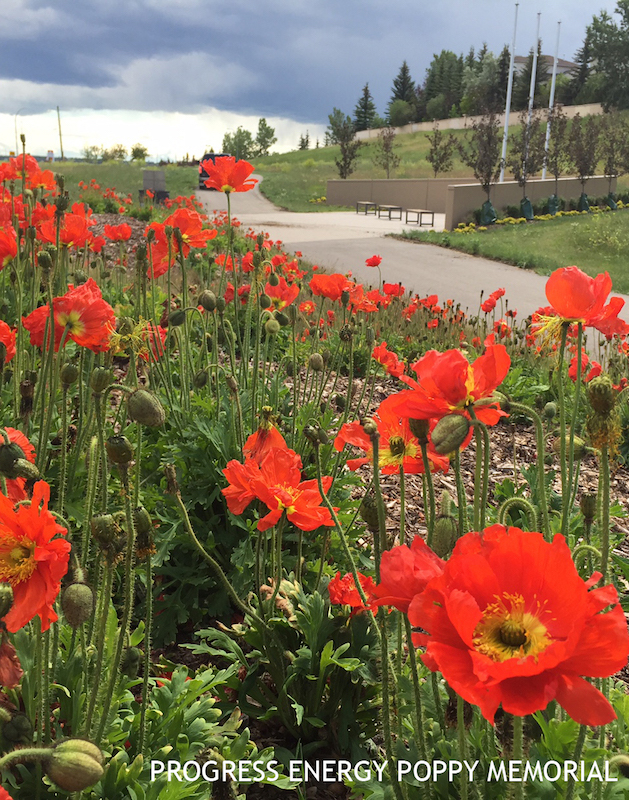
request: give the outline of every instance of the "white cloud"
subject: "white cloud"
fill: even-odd
[[[61,22],[63,14],[51,7],[34,9],[29,7],[29,3],[25,0],[2,0],[0,7],[0,39],[23,40],[35,40],[43,33]]]

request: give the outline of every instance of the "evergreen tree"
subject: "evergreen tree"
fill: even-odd
[[[299,150],[308,150],[310,147],[310,143],[309,132],[307,131],[305,135],[300,135],[298,147]]]
[[[436,108],[443,109],[440,116],[448,116],[454,106],[459,106],[462,98],[462,83],[464,67],[463,57],[457,57],[452,51],[442,50],[439,55],[435,55],[428,68],[423,93],[426,106],[432,100],[439,97],[439,101],[431,105],[432,113],[427,113],[428,117],[433,116]]]
[[[533,65],[533,58],[534,52],[532,47],[524,69],[514,81],[512,106],[514,110],[520,110],[528,108],[530,84]],[[534,94],[534,107],[539,107],[541,102],[540,89],[549,79],[548,67],[545,59],[541,58],[541,39],[538,45],[538,53]]]
[[[504,109],[506,102],[506,97],[508,85],[510,61],[510,48],[505,44],[498,58],[498,70],[495,93],[496,97],[496,101],[500,109]]]
[[[394,80],[392,90],[391,103],[399,99],[414,105],[415,98],[415,84],[411,77],[409,68],[405,59],[397,76]]]
[[[582,45],[577,52],[574,58],[577,68],[571,72],[571,80],[568,88],[567,97],[567,101],[572,104],[576,102],[576,98],[583,89],[591,73],[592,69],[591,63],[592,59],[592,51],[588,33],[587,33]]]
[[[360,131],[369,129],[373,127],[374,120],[377,116],[376,107],[371,94],[368,83],[366,83],[361,96],[354,111],[354,124],[356,131]]]
[[[601,79],[600,99],[606,110],[610,108],[629,109],[629,0],[617,0],[616,13],[620,18],[620,23],[616,24],[606,12],[601,12],[600,16],[595,16],[587,31],[587,36],[591,45],[592,60]]]

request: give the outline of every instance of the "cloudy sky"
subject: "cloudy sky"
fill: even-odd
[[[200,156],[205,149],[220,149],[223,134],[242,125],[254,132],[261,116],[277,129],[277,151],[295,149],[300,135],[308,130],[312,142],[323,134],[333,106],[351,114],[367,81],[380,113],[385,113],[393,80],[405,58],[415,81],[422,82],[433,54],[447,48],[459,54],[486,43],[496,53],[513,38],[515,3],[505,0],[227,0],[0,0],[0,155],[15,149],[16,134],[25,133],[30,152],[60,151],[56,106],[60,107],[65,156],[80,155],[85,145],[146,144],[152,157]],[[613,15],[616,0],[519,0],[516,52],[525,56],[534,42],[538,10],[542,12],[540,33],[545,53],[554,54],[558,19],[562,21],[559,56],[571,60],[593,15],[604,9]]]

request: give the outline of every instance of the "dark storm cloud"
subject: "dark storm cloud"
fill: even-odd
[[[384,113],[394,78],[404,58],[408,61],[413,78],[421,83],[433,54],[443,49],[467,53],[471,46],[477,49],[485,42],[496,53],[512,39],[514,4],[503,0],[395,0],[385,3],[380,0],[238,0],[228,3],[211,0],[82,0],[2,0],[0,7],[0,79],[7,106],[20,98],[33,111],[50,106],[51,98],[67,107],[116,108],[187,112],[210,106],[242,113],[289,117],[301,121],[324,121],[334,105],[351,114],[364,84],[368,81],[380,112]],[[562,19],[561,57],[572,59],[594,14],[604,7],[611,13],[616,5],[612,0],[547,0],[543,8],[541,33],[546,54],[554,52],[557,19]],[[520,0],[517,52],[525,55],[534,42],[537,7],[529,0]]]

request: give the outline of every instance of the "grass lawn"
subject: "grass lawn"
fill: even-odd
[[[459,234],[422,231],[405,231],[403,238],[436,244],[508,263],[546,275],[563,266],[576,265],[592,277],[607,270],[612,278],[615,291],[629,293],[629,208],[615,212],[591,214],[530,223],[496,227],[480,232]]]
[[[80,192],[77,184],[82,181],[88,184],[93,177],[103,190],[113,188],[120,194],[131,193],[136,203],[138,198],[138,190],[143,187],[143,169],[163,169],[166,177],[166,187],[172,197],[191,194],[197,188],[198,172],[197,167],[182,167],[167,164],[164,168],[135,163],[111,161],[97,164],[93,163],[64,161],[52,164],[52,171],[64,175],[67,189],[72,199],[76,200]]]

